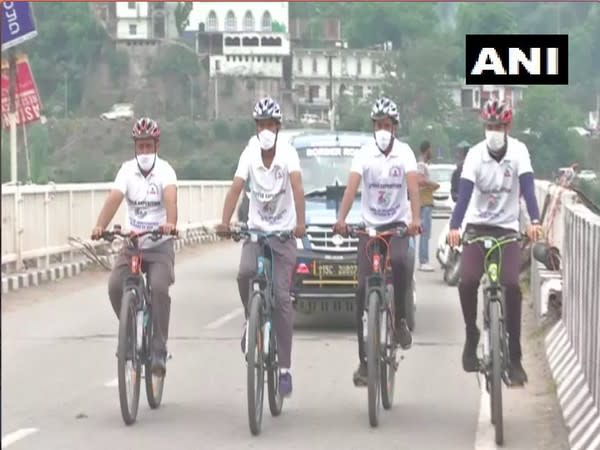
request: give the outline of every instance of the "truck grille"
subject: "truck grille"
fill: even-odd
[[[332,253],[349,253],[357,251],[358,239],[356,238],[343,238],[341,245],[334,245],[333,238],[334,234],[332,231],[331,226],[308,226],[306,233],[307,237],[311,245],[311,250]]]

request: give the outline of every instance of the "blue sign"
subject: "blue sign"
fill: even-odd
[[[3,51],[22,43],[37,36],[37,32],[30,2],[2,2],[1,8],[2,14],[2,24],[1,33],[2,41],[1,50]]]

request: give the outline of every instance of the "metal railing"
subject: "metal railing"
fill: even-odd
[[[549,243],[559,249],[562,261],[560,271],[554,272],[545,269],[542,264],[532,260],[532,273],[531,286],[535,310],[539,315],[547,310],[541,303],[548,299],[542,299],[540,289],[543,282],[557,276],[562,282],[562,319],[571,345],[583,369],[585,378],[590,388],[596,408],[600,409],[600,217],[578,202],[576,193],[548,182],[536,181],[536,195],[541,209],[548,197],[547,211],[543,223]]]
[[[3,270],[11,266],[19,268],[24,260],[42,259],[48,265],[52,256],[72,250],[67,240],[70,236],[87,237],[95,224],[106,197],[111,188],[111,183],[78,183],[76,184],[62,184],[11,186],[2,186],[2,234],[1,238]],[[183,230],[213,225],[219,221],[226,193],[231,183],[227,181],[178,181],[178,228]],[[126,224],[126,207],[123,201],[112,223]]]

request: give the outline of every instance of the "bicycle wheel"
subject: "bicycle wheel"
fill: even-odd
[[[270,409],[272,416],[277,416],[281,414],[283,403],[283,398],[279,392],[279,376],[280,372],[278,364],[278,351],[277,340],[275,331],[271,326],[269,341],[269,348],[267,368],[268,368],[267,375],[268,396]]]
[[[395,386],[396,360],[396,347],[394,339],[394,316],[395,312],[394,301],[394,293],[393,288],[391,284],[386,292],[386,304],[390,306],[383,311],[383,322],[380,327],[382,333],[385,338],[384,340],[383,359],[380,364],[381,376],[381,390],[382,402],[384,409],[389,410],[393,405]]]
[[[500,329],[500,306],[498,302],[490,302],[490,335],[491,369],[491,387],[490,391],[491,412],[492,422],[495,428],[495,440],[497,445],[503,445],[503,423],[502,400],[502,345]]]
[[[149,306],[148,313],[148,322],[145,328],[146,330],[146,343],[145,345],[147,358],[144,369],[144,374],[147,400],[151,409],[155,409],[159,407],[162,399],[165,376],[158,376],[153,374],[151,368],[151,363],[153,331],[153,319],[151,306]]]
[[[120,405],[122,416],[125,424],[130,425],[134,423],[137,416],[139,401],[141,374],[141,360],[136,347],[136,310],[137,298],[134,290],[129,289],[124,292],[122,299],[119,324],[118,345],[118,381]]]
[[[263,346],[262,323],[262,306],[263,298],[261,293],[254,293],[250,301],[250,313],[248,322],[247,337],[248,344],[246,357],[247,361],[247,387],[248,413],[250,430],[253,435],[259,435],[261,428],[263,407],[264,387],[264,369]]]
[[[369,293],[368,300],[368,321],[367,344],[366,348],[367,352],[368,392],[368,400],[369,420],[372,427],[378,426],[379,413],[380,407],[380,393],[381,389],[380,380],[381,365],[380,342],[380,322],[381,318],[380,305],[380,295],[378,291],[373,290]]]

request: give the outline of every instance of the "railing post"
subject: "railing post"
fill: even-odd
[[[14,218],[15,222],[14,227],[14,232],[16,256],[16,270],[18,271],[23,268],[22,249],[22,236],[23,232],[22,227],[22,200],[21,196],[20,187],[17,182],[15,186],[14,205]]]
[[[46,190],[44,194],[44,214],[45,236],[45,241],[44,239],[46,250],[49,246],[50,227],[49,218],[49,205],[50,199],[48,190]],[[46,252],[45,259],[46,268],[50,268],[50,256],[49,252]]]
[[[73,192],[71,188],[69,191],[69,237],[73,237]],[[69,253],[71,263],[74,259],[74,252],[72,249]]]

